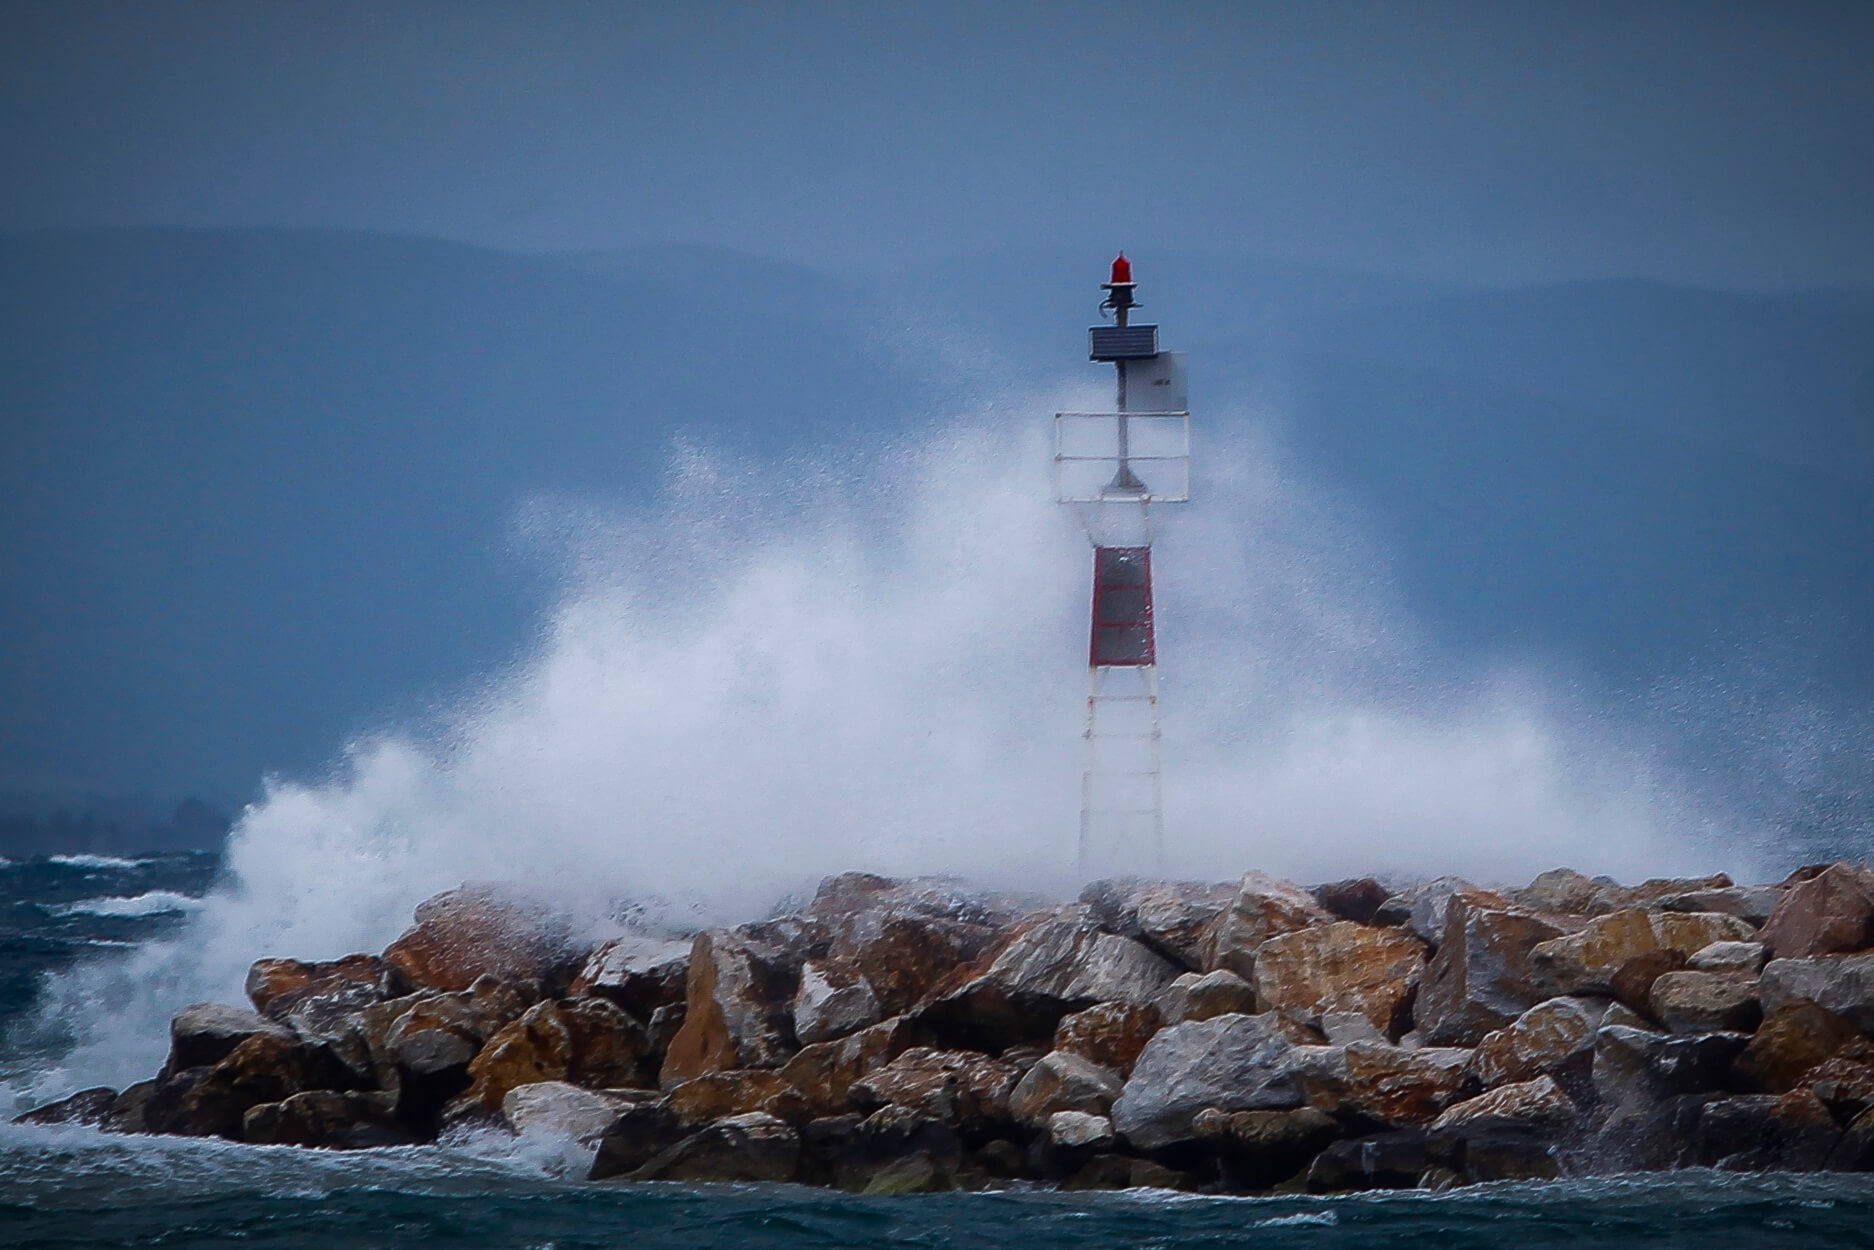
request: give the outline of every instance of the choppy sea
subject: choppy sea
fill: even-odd
[[[112,1137],[85,1128],[0,1126],[0,1247],[500,1247],[564,1250],[711,1246],[806,1250],[811,1247],[1317,1247],[1510,1248],[1650,1246],[1668,1248],[1874,1246],[1874,1176],[1743,1177],[1705,1172],[1330,1198],[1217,1198],[1156,1192],[1088,1195],[1038,1191],[875,1198],[783,1186],[594,1185],[581,1181],[584,1156],[571,1142],[488,1136],[450,1148],[408,1148],[341,1154],[188,1139]],[[16,1089],[57,1062],[58,1035],[34,1009],[42,978],[81,961],[118,958],[138,944],[175,933],[216,878],[216,856],[184,853],[132,859],[78,856],[0,863],[0,1078]]]

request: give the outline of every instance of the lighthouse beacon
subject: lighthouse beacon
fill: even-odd
[[[1055,415],[1055,477],[1057,501],[1072,508],[1093,551],[1088,690],[1079,836],[1079,870],[1082,878],[1162,873],[1164,854],[1163,795],[1153,584],[1154,508],[1189,500],[1189,420],[1184,354],[1159,351],[1157,325],[1132,323],[1137,303],[1130,262],[1123,253],[1114,261],[1101,309],[1112,321],[1089,330],[1089,358],[1116,369],[1116,404],[1111,412],[1062,412]]]

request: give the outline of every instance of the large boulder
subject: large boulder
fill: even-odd
[[[642,1096],[623,1095],[586,1089],[565,1082],[547,1081],[517,1086],[504,1097],[501,1108],[502,1119],[515,1134],[542,1134],[569,1138],[585,1146],[595,1146],[625,1111],[650,1097],[649,1090]]]
[[[1436,1047],[1407,1048],[1383,1042],[1358,1042],[1341,1045],[1295,1047],[1288,1064],[1308,1104],[1353,1122],[1387,1126],[1417,1125],[1430,1122],[1455,1099],[1463,1088],[1471,1051],[1460,1048]]]
[[[1515,910],[1519,905],[1503,895],[1477,886],[1461,878],[1447,876],[1413,884],[1395,894],[1384,902],[1373,917],[1373,923],[1408,929],[1431,947],[1436,947],[1444,938],[1450,900],[1459,895],[1466,895],[1474,906]]]
[[[655,1156],[629,1175],[629,1179],[698,1182],[783,1182],[793,1180],[799,1168],[800,1140],[795,1130],[779,1118],[758,1112],[724,1118],[692,1134]]]
[[[847,960],[829,959],[822,961],[809,961],[803,966],[798,989],[792,1003],[792,1017],[797,1040],[804,1045],[827,1041],[852,1033],[879,1022],[882,1009],[877,995],[856,965]]]
[[[1807,1000],[1781,1004],[1767,1015],[1736,1062],[1736,1072],[1744,1088],[1780,1094],[1796,1087],[1810,1070],[1838,1055],[1874,1058],[1874,1042],[1850,1022]]]
[[[1379,910],[1392,895],[1392,891],[1374,879],[1369,877],[1343,880],[1315,886],[1311,892],[1315,899],[1334,916],[1361,924],[1372,924]]]
[[[977,1131],[1010,1121],[1010,1098],[1022,1074],[1015,1066],[982,1053],[917,1047],[906,1050],[883,1067],[853,1082],[848,1095],[854,1107],[868,1111],[895,1104],[941,1121],[962,1131]]]
[[[1517,905],[1533,910],[1547,913],[1588,915],[1593,914],[1604,898],[1609,887],[1620,888],[1609,878],[1590,878],[1574,869],[1563,867],[1542,872],[1523,889],[1512,892]]]
[[[278,1102],[302,1091],[344,1089],[352,1083],[352,1073],[325,1048],[291,1034],[268,1030],[250,1034],[212,1066],[164,1071],[143,1114],[152,1132],[239,1139],[246,1111],[263,1103]]]
[[[771,1115],[794,1124],[803,1124],[813,1117],[814,1112],[806,1097],[776,1071],[769,1069],[752,1069],[708,1074],[675,1087],[666,1096],[666,1103],[681,1123],[696,1125],[732,1116],[758,1112]]]
[[[1651,1015],[1673,1033],[1752,1032],[1763,1019],[1757,975],[1746,972],[1673,971],[1656,977],[1650,989]]]
[[[1693,1138],[1690,1161],[1730,1171],[1811,1171],[1823,1168],[1843,1135],[1827,1109],[1811,1091],[1803,1087],[1781,1095],[1745,1095],[1714,1100],[1701,1107]]]
[[[278,1022],[287,1022],[294,1009],[310,999],[328,999],[337,996],[358,1007],[388,997],[388,970],[382,959],[375,955],[354,954],[329,962],[307,962],[286,958],[269,958],[256,961],[249,969],[244,990],[257,1011]]]
[[[632,1103],[622,1107],[600,1137],[589,1176],[591,1181],[628,1176],[695,1131],[694,1125],[683,1124],[671,1110],[666,1099]]]
[[[1290,1109],[1302,1104],[1300,1085],[1286,1064],[1293,1048],[1272,1014],[1228,1015],[1170,1026],[1156,1033],[1146,1045],[1111,1112],[1115,1128],[1137,1149],[1154,1150],[1196,1137],[1192,1119],[1207,1107],[1225,1111]]]
[[[1060,1151],[1082,1151],[1108,1149],[1116,1143],[1116,1133],[1109,1118],[1104,1115],[1068,1110],[1053,1113],[1046,1121],[1044,1127],[1049,1143]]]
[[[1721,913],[1681,913],[1628,908],[1595,917],[1578,931],[1540,942],[1530,954],[1534,966],[1542,975],[1553,993],[1615,993],[1619,976],[1629,965],[1652,970],[1643,988],[1650,988],[1650,980],[1676,963],[1678,967],[1697,952],[1717,941],[1754,939],[1755,931],[1747,922]]]
[[[308,1090],[291,1095],[279,1101],[255,1105],[244,1113],[240,1138],[252,1144],[283,1145],[341,1150],[365,1149],[414,1144],[424,1139],[423,1135],[397,1117],[395,1095],[387,1092]]]
[[[268,1036],[291,1042],[295,1036],[292,1030],[251,1011],[215,1003],[199,1003],[187,1007],[173,1018],[170,1029],[171,1044],[165,1072],[175,1072],[216,1064],[252,1036]]]
[[[1332,923],[1336,918],[1299,885],[1254,870],[1244,876],[1228,906],[1221,910],[1205,928],[1200,944],[1203,971],[1225,968],[1250,981],[1254,980],[1256,955],[1267,939],[1313,925]]]
[[[1445,931],[1432,958],[1425,967],[1413,1011],[1417,1030],[1425,1041],[1441,1045],[1473,1045],[1489,1032],[1501,1028],[1546,996],[1532,954],[1543,943],[1561,936],[1564,930],[1555,921],[1518,908],[1496,905],[1495,896],[1469,891],[1451,894],[1445,904]]]
[[[925,1110],[893,1103],[861,1119],[820,1120],[808,1127],[811,1164],[826,1181],[853,1192],[881,1195],[939,1191],[954,1188],[962,1157],[962,1143],[955,1127]]]
[[[1766,950],[1762,943],[1742,941],[1719,941],[1711,944],[1694,953],[1687,961],[1686,967],[1690,970],[1712,972],[1740,972],[1754,975],[1760,973],[1766,961]]]
[[[1218,1015],[1253,1013],[1259,1008],[1255,987],[1227,968],[1204,974],[1186,973],[1175,979],[1160,997],[1159,1006],[1168,1023],[1208,1019]]]
[[[1185,970],[1196,970],[1202,966],[1204,931],[1238,895],[1238,886],[1185,882],[1160,882],[1121,879],[1097,881],[1087,886],[1080,897],[1097,923],[1111,933],[1139,940]]]
[[[778,1071],[781,1078],[800,1092],[820,1116],[834,1116],[847,1108],[852,1083],[881,1069],[909,1048],[927,1044],[930,1037],[914,1022],[904,1017],[896,1017],[839,1039],[805,1046]]]
[[[1264,1010],[1276,1010],[1310,1025],[1318,1025],[1326,1015],[1352,1011],[1366,1018],[1381,1034],[1395,1039],[1410,1027],[1410,1007],[1425,967],[1425,946],[1414,936],[1402,930],[1375,928],[1347,920],[1271,937],[1262,943],[1255,962],[1255,986],[1258,1005]]]
[[[1844,864],[1835,864],[1811,879],[1790,886],[1759,935],[1772,959],[1797,959],[1860,951],[1874,945],[1874,885],[1864,873]]]
[[[1770,885],[1706,888],[1662,896],[1653,904],[1663,910],[1682,912],[1716,912],[1731,915],[1755,926],[1763,926],[1774,912],[1784,895],[1784,887]]]
[[[544,1081],[561,1081],[593,1088],[642,1086],[650,1047],[643,1027],[615,1003],[590,997],[539,1002],[491,1037],[466,1068],[472,1084],[457,1102],[456,1111],[493,1115],[500,1110],[508,1093],[519,1086]]]
[[[646,1022],[659,1009],[685,1000],[691,944],[639,935],[609,940],[592,951],[567,991],[569,996],[590,996],[608,999]]]
[[[1502,1085],[1481,1095],[1452,1104],[1432,1122],[1433,1133],[1462,1127],[1475,1127],[1486,1122],[1522,1124],[1558,1133],[1575,1122],[1579,1113],[1575,1104],[1549,1076],[1540,1076],[1530,1080]]]
[[[1551,1074],[1592,1051],[1595,1035],[1606,1017],[1610,1003],[1605,999],[1567,996],[1550,999],[1531,1007],[1511,1023],[1484,1036],[1478,1043],[1469,1069],[1485,1089],[1528,1081]]]
[[[798,987],[800,964],[786,949],[765,943],[733,930],[712,929],[695,936],[688,971],[685,1020],[671,1042],[663,1063],[661,1081],[667,1088],[712,1072],[738,1068],[779,1066],[796,1048],[790,1017],[792,1000]]]
[[[956,988],[942,992],[919,1012],[924,1022],[951,1043],[999,1052],[1014,1044],[1049,1040],[1062,1017],[1103,1001],[1148,1005],[1178,973],[1178,968],[1140,942],[1103,931],[1082,915],[1052,915],[1021,931],[981,971]]]
[[[378,1083],[385,1088],[404,1091],[404,1110],[420,1117],[468,1084],[467,1067],[486,1041],[527,1011],[527,999],[510,985],[485,975],[464,991],[419,994],[371,1005],[359,1013],[358,1030],[370,1055]]]
[[[1123,1078],[1130,1075],[1138,1057],[1151,1037],[1162,1025],[1159,1009],[1152,1004],[1101,1003],[1062,1018],[1054,1034],[1052,1049],[1079,1055],[1095,1064],[1118,1073]]]
[[[1432,1165],[1429,1136],[1424,1128],[1409,1128],[1331,1143],[1314,1158],[1306,1177],[1306,1187],[1310,1193],[1329,1193],[1376,1189],[1414,1188]]]
[[[823,880],[807,914],[830,934],[827,955],[854,968],[877,997],[881,1019],[903,1014],[922,1001],[953,968],[974,963],[995,945],[1013,922],[1014,901],[966,888],[953,880],[928,878],[899,881],[863,873],[849,873]]]
[[[1850,1123],[1874,1105],[1874,1062],[1837,1055],[1810,1069],[1801,1079],[1801,1086],[1811,1090],[1841,1124]]]
[[[1123,1082],[1117,1074],[1075,1054],[1053,1051],[1033,1065],[1014,1087],[1009,1100],[1010,1112],[1015,1120],[1031,1128],[1042,1129],[1056,1112],[1078,1112],[1094,1116],[1106,1116],[1123,1088]]]
[[[1812,1002],[1835,1015],[1843,1017],[1865,1032],[1874,1032],[1874,953],[1793,959],[1774,959],[1766,964],[1760,981],[1763,1010],[1769,1014],[1790,1003]]]
[[[43,1105],[15,1117],[11,1123],[43,1125],[74,1124],[102,1125],[110,1114],[118,1099],[118,1092],[108,1087],[93,1087],[76,1093],[57,1101]]]
[[[533,995],[550,977],[563,942],[554,925],[539,912],[503,900],[487,889],[465,887],[432,897],[415,908],[415,925],[387,948],[382,959],[392,978],[408,989],[465,990],[481,975],[490,975],[517,986],[532,987]]]
[[[1225,1112],[1209,1109],[1199,1113],[1192,1123],[1196,1135],[1217,1154],[1227,1189],[1267,1189],[1296,1175],[1344,1131],[1333,1117],[1315,1108],[1303,1107],[1290,1110]]]
[[[1597,1032],[1592,1067],[1593,1089],[1600,1100],[1617,1108],[1641,1106],[1676,1095],[1721,1090],[1727,1085],[1732,1065],[1751,1039],[1746,1034],[1721,1032],[1696,1035],[1668,1035],[1621,1025],[1605,1025]]]

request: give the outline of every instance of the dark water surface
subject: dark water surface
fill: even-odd
[[[1150,1192],[1087,1195],[1040,1192],[869,1198],[787,1186],[592,1185],[578,1180],[590,1159],[568,1141],[488,1136],[452,1149],[418,1148],[340,1154],[189,1139],[110,1137],[82,1127],[0,1127],[0,1247],[474,1247],[579,1250],[586,1248],[738,1247],[781,1250],[838,1247],[1166,1248],[1215,1246],[1547,1249],[1551,1247],[1874,1247],[1874,1176],[1745,1177],[1708,1173],[1473,1188],[1442,1195],[1411,1193],[1328,1198],[1225,1199]],[[81,857],[0,864],[0,1071],[14,1078],[57,1063],[42,1022],[28,1029],[39,979],[82,960],[118,957],[136,944],[175,932],[219,869],[214,856],[182,854],[127,860]]]

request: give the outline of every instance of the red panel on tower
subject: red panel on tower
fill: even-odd
[[[1149,547],[1095,547],[1090,664],[1095,667],[1141,667],[1155,664],[1155,641],[1153,625]]]

